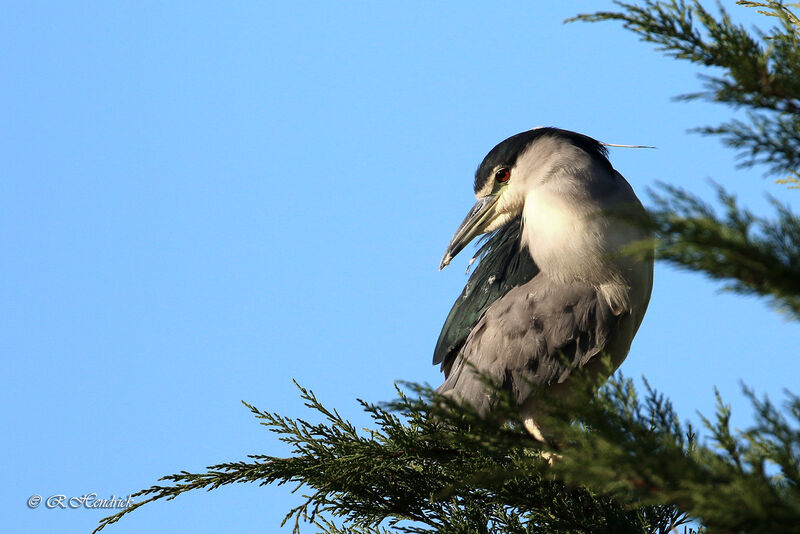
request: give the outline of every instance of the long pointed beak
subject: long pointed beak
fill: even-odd
[[[489,195],[479,198],[457,230],[454,236],[451,240],[445,252],[440,265],[440,270],[447,266],[450,262],[472,239],[481,234],[484,233],[484,229],[494,213],[494,207],[500,195],[494,195]]]

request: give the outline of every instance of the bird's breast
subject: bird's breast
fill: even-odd
[[[637,201],[611,203],[605,210],[590,201],[572,198],[545,190],[538,190],[527,194],[523,210],[522,241],[527,247],[534,261],[543,273],[562,282],[578,281],[587,283],[599,289],[612,308],[620,312],[632,306],[635,315],[643,315],[649,299],[652,282],[652,259],[647,260],[625,253],[625,248],[648,237],[646,231],[621,219],[614,210],[643,210]]]
[[[607,246],[606,232],[608,223],[598,210],[566,201],[558,195],[543,191],[531,192],[526,198],[523,210],[522,240],[529,250],[534,261],[542,271],[559,278],[592,281],[607,270],[602,267]]]

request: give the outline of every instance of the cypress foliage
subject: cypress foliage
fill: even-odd
[[[737,4],[758,9],[760,13],[773,17],[778,23],[769,33],[753,35],[741,25],[737,25],[720,5],[720,14],[717,18],[697,1],[686,2],[682,0],[660,1],[646,0],[638,5],[616,1],[621,11],[579,15],[569,21],[620,21],[625,28],[634,32],[643,40],[657,44],[657,49],[670,56],[706,67],[722,69],[723,75],[702,75],[705,91],[679,96],[683,100],[702,99],[725,104],[746,110],[747,120],[733,120],[720,125],[697,128],[700,133],[720,136],[725,144],[737,150],[745,167],[764,163],[772,174],[794,173],[800,166],[800,100],[800,23],[796,14],[785,4],[774,0],[765,2],[738,1]]]
[[[439,397],[428,387],[406,384],[409,394],[398,388],[398,400],[381,406],[360,401],[375,427],[361,432],[336,411],[325,408],[310,390],[298,386],[307,407],[324,420],[317,424],[261,411],[247,404],[259,421],[292,447],[292,454],[287,459],[254,454],[246,461],[213,465],[202,473],[183,472],[162,478],[167,484],[154,486],[133,496],[146,498],[128,509],[103,520],[99,529],[152,500],[173,498],[185,492],[200,489],[212,490],[231,483],[296,483],[306,487],[305,502],[287,513],[284,523],[293,520],[297,533],[303,521],[311,523],[321,532],[373,533],[382,532],[502,533],[573,532],[667,533],[687,520],[676,506],[649,505],[635,498],[624,502],[559,479],[542,458],[540,446],[519,423],[515,399],[498,389],[498,405],[491,420],[484,420],[474,411],[454,404],[450,399]],[[593,385],[587,385],[588,398]]]
[[[393,402],[379,405],[360,402],[373,421],[373,428],[360,431],[338,413],[323,406],[310,390],[299,388],[307,407],[324,419],[319,425],[262,411],[247,405],[257,419],[293,449],[286,459],[254,454],[246,460],[214,465],[199,473],[181,471],[134,495],[145,500],[101,521],[98,531],[146,503],[200,489],[212,490],[231,483],[297,484],[305,488],[305,501],[285,516],[298,532],[303,524],[327,533],[441,532],[446,533],[662,533],[693,530],[690,518],[706,533],[800,533],[800,398],[788,393],[782,408],[744,388],[757,414],[751,428],[736,432],[730,428],[730,410],[719,397],[715,417],[704,420],[704,439],[675,413],[669,401],[645,384],[643,396],[630,380],[618,375],[600,387],[588,380],[568,407],[554,401],[546,423],[558,436],[559,448],[535,442],[520,425],[513,400],[498,388],[498,406],[492,420],[483,420],[468,408],[455,406],[425,386],[405,384]],[[772,18],[774,25],[770,32],[754,34],[737,25],[720,5],[716,16],[696,1],[644,1],[637,4],[616,1],[619,11],[579,15],[571,21],[617,21],[667,54],[722,74],[704,76],[704,91],[679,98],[704,99],[746,110],[745,118],[697,129],[700,134],[716,136],[737,152],[743,166],[761,165],[790,189],[800,185],[800,21],[789,5],[776,1],[736,2]],[[721,187],[717,187],[722,214],[689,192],[663,185],[654,194],[647,224],[656,232],[657,259],[722,280],[736,292],[763,296],[791,320],[800,320],[800,219],[785,205],[773,199],[774,218],[756,217]],[[542,446],[559,457],[551,464],[542,459]]]

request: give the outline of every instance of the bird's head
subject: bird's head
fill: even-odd
[[[440,265],[441,270],[475,237],[498,229],[522,214],[526,200],[531,192],[544,188],[554,189],[562,197],[579,196],[580,190],[591,187],[592,174],[582,171],[598,165],[610,174],[613,170],[606,157],[606,148],[599,142],[587,136],[573,132],[549,127],[543,127],[520,133],[501,142],[488,153],[476,171],[474,186],[477,201],[457,230],[446,250]]]

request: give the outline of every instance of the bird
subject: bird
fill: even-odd
[[[589,136],[555,127],[540,127],[513,135],[491,149],[476,169],[474,190],[477,200],[449,242],[440,265],[440,271],[478,235],[482,240],[472,261],[479,260],[446,319],[434,350],[433,365],[440,365],[445,380],[435,392],[471,406],[483,417],[491,412],[495,398],[485,379],[509,392],[518,405],[523,426],[538,440],[547,441],[547,431],[537,420],[542,409],[541,392],[567,399],[578,370],[607,375],[624,361],[648,307],[653,285],[653,259],[651,234],[633,220],[647,213],[629,183],[610,163],[607,145]],[[641,242],[646,253],[625,254],[626,248]],[[611,368],[603,361],[602,354],[610,356]]]

